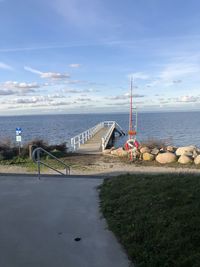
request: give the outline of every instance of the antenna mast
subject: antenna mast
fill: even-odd
[[[133,92],[132,94],[133,86],[133,79],[131,76],[131,81],[130,86],[131,86],[130,90],[131,88],[130,97],[130,107],[129,122],[129,138],[132,139],[133,127],[133,117],[132,112],[133,108],[132,106],[133,102],[132,104]]]
[[[130,106],[129,123],[129,129],[128,133],[129,135],[129,139],[133,139],[133,136],[137,137],[136,136],[137,132],[137,110],[135,107],[135,111],[134,116],[135,122],[134,122],[135,124],[133,125],[133,79],[131,76],[131,80],[130,87],[131,85],[130,92]]]

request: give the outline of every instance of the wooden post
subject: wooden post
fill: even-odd
[[[29,145],[29,159],[32,159],[32,145]]]

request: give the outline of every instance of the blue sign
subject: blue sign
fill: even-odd
[[[16,135],[21,135],[22,129],[20,128],[16,128]]]

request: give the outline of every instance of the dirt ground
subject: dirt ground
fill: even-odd
[[[84,155],[72,154],[64,159],[65,162],[71,166],[71,174],[76,175],[97,175],[110,176],[122,174],[127,173],[164,173],[168,172],[170,173],[174,172],[200,173],[200,169],[193,165],[185,166],[176,164],[168,166],[162,166],[154,162],[147,163],[141,162],[133,163],[135,162],[130,162],[126,159],[122,159],[109,155]],[[37,169],[35,167],[35,171],[30,171],[24,167],[16,166],[8,166],[0,165],[0,173],[36,173]],[[54,172],[50,170],[46,170],[43,172],[52,174]]]

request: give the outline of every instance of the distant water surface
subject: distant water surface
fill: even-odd
[[[56,144],[64,142],[75,135],[80,133],[102,121],[109,120],[115,120],[127,133],[128,129],[129,114],[68,114],[66,115],[41,115],[0,117],[0,140],[8,138],[15,142],[15,131],[16,127],[22,127],[22,137],[23,143],[25,143],[36,138],[40,138],[47,141],[51,144]],[[168,140],[173,144],[179,146],[193,144],[200,146],[200,112],[167,112],[163,113],[138,113],[138,140],[141,141],[151,138]],[[122,145],[126,140],[128,136],[116,139],[116,145]]]

